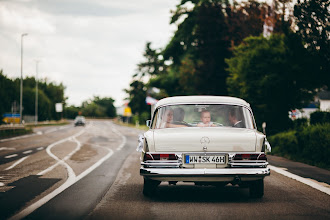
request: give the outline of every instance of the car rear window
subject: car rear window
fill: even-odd
[[[152,124],[152,128],[157,129],[169,128],[190,127],[224,127],[243,128],[254,129],[255,127],[253,117],[249,109],[245,107],[241,106],[232,105],[224,104],[185,104],[183,105],[173,105],[161,107],[156,110]]]

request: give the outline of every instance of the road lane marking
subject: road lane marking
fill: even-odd
[[[41,147],[37,148],[37,150],[43,150],[44,148],[45,147]]]
[[[27,150],[29,151],[24,151],[23,154],[27,154],[33,152],[32,150]]]
[[[67,160],[69,158],[76,152],[80,149],[81,145],[81,144],[74,138],[79,136],[85,132],[85,130],[81,130],[81,131],[74,135],[56,142],[50,145],[46,148],[46,152],[54,159],[58,162],[37,174],[38,175],[43,175],[52,170],[57,166],[60,164],[68,168],[68,171],[69,172],[71,173],[70,167],[70,166],[63,161]],[[55,146],[64,142],[69,141],[74,139],[76,143],[77,141],[77,146],[74,151],[73,151],[61,160],[51,152],[51,149]],[[72,171],[73,173],[73,170]],[[75,174],[74,175],[75,177]]]
[[[330,187],[328,184],[327,186],[329,187],[324,186],[319,183],[316,183],[316,182],[306,178],[301,177],[297,175],[291,173],[281,168],[270,165],[268,165],[269,168],[274,171],[287,177],[291,178],[307,185],[311,187],[327,194],[330,195]]]
[[[63,184],[52,192],[26,208],[17,214],[9,218],[11,220],[21,219],[28,215],[43,205],[56,196],[75,183],[87,175],[102,164],[105,161],[113,155],[113,151],[110,149],[102,146],[102,148],[104,148],[108,150],[109,151],[107,155],[106,155],[102,158],[96,163],[92,166],[90,167],[79,175],[77,176],[74,175],[69,173],[69,176],[65,183]],[[69,140],[72,136],[71,137],[64,139],[52,144],[53,147],[57,144],[65,142],[62,140]],[[79,134],[73,135],[75,136],[74,138],[82,134],[82,132],[77,133]],[[48,146],[46,150],[48,150],[49,146]]]
[[[10,155],[4,157],[7,159],[12,158],[18,156],[18,154],[14,154]]]
[[[22,162],[30,156],[26,156],[22,158],[17,161],[9,167],[5,169],[6,171],[12,169],[13,168]]]
[[[0,150],[16,150],[16,148],[11,148],[5,147],[1,147]]]
[[[127,138],[123,135],[116,129],[115,128],[112,124],[111,122],[107,122],[112,125],[112,131],[122,138],[122,143],[118,146],[116,150],[118,151],[122,149],[125,145],[127,140]]]

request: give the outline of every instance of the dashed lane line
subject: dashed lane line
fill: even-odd
[[[28,154],[34,151],[30,150],[27,150],[29,151],[24,151],[23,154]]]
[[[26,156],[22,158],[17,161],[9,167],[5,169],[6,171],[11,169],[15,167],[19,164],[23,162],[23,161],[29,157],[30,156]]]
[[[14,154],[10,155],[4,157],[7,159],[12,158],[18,156],[18,154]]]

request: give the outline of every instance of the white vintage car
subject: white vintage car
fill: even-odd
[[[162,99],[156,104],[152,119],[146,122],[150,129],[139,137],[138,151],[142,152],[140,174],[144,179],[143,194],[149,197],[163,180],[175,185],[178,181],[193,182],[197,185],[207,185],[224,186],[228,184],[237,185],[244,187],[249,187],[250,196],[256,198],[262,197],[264,193],[264,177],[270,175],[266,154],[270,147],[265,135],[257,130],[250,105],[245,101],[239,98],[218,96],[182,96]]]

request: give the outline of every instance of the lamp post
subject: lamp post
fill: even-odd
[[[28,35],[27,33],[23,33],[21,36],[21,73],[20,90],[20,122],[22,125],[22,112],[23,96],[23,37]]]
[[[37,125],[38,121],[38,63],[41,61],[37,60],[36,61],[36,89],[35,104],[35,125]]]

